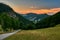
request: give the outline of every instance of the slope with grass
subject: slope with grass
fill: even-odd
[[[6,40],[60,40],[60,25],[57,25],[57,26],[49,28],[42,29],[32,30],[23,30],[5,39]]]
[[[36,24],[37,28],[39,29],[40,28],[44,28],[53,27],[57,25],[58,24],[60,24],[60,11],[55,14],[46,18],[42,20],[37,23]]]

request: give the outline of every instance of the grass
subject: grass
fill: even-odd
[[[43,29],[31,30],[23,30],[9,37],[3,40],[60,40],[60,25],[58,25],[55,27],[47,28]]]

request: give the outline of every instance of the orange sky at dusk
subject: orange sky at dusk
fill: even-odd
[[[60,0],[0,0],[0,2],[4,3],[8,5],[13,8],[13,10],[17,12],[23,14],[30,13],[32,13],[30,12],[39,14],[50,13],[55,13],[59,11],[60,11],[60,7],[59,3],[60,5]]]
[[[25,14],[30,12],[40,14],[51,13],[55,13],[59,11],[60,11],[60,8],[56,8],[46,9],[38,9],[40,10],[32,8],[28,9],[22,9],[18,7],[13,7],[14,10],[19,13]]]

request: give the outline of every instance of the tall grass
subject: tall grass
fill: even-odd
[[[43,29],[31,30],[23,30],[5,39],[6,40],[60,40],[60,25],[55,26],[57,27],[47,28]]]

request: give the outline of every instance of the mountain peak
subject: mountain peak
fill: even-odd
[[[60,14],[60,11],[55,14],[56,15]]]
[[[13,11],[13,10],[10,6],[3,3],[0,3],[0,12],[6,12]]]

